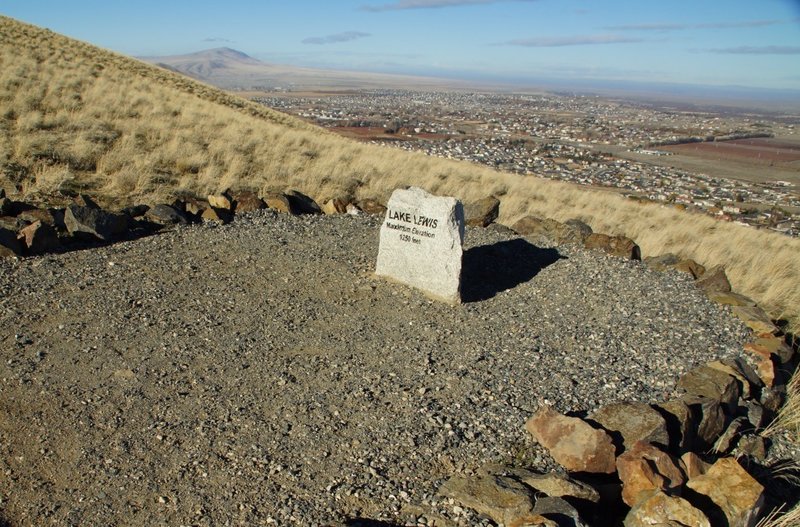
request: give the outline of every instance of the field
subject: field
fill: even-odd
[[[321,201],[330,197],[387,199],[393,189],[413,184],[442,195],[453,195],[467,202],[496,194],[502,201],[500,221],[508,225],[528,213],[560,219],[581,218],[599,232],[628,235],[637,241],[645,256],[674,252],[708,265],[725,265],[735,289],[756,299],[775,315],[800,323],[800,241],[771,232],[759,231],[662,206],[640,204],[606,192],[597,192],[565,183],[498,172],[485,167],[356,142],[169,71],[3,17],[0,28],[0,186],[27,199],[47,202],[66,192],[87,191],[108,206],[165,202],[186,194],[202,196],[229,188],[249,188],[257,191],[298,189]]]
[[[616,155],[655,165],[672,167],[685,170],[728,178],[762,183],[784,181],[791,183],[800,190],[800,139],[776,137],[725,141],[691,143],[658,147],[657,150],[667,151],[673,154],[669,156],[652,156],[633,152],[615,151]]]

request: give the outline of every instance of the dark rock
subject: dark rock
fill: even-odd
[[[10,216],[0,216],[0,228],[2,228],[16,232],[17,232],[31,223],[30,221],[25,220],[21,218]]]
[[[146,212],[144,217],[151,222],[163,225],[184,225],[189,223],[186,214],[167,204],[158,204],[151,208]]]
[[[785,399],[785,394],[782,390],[765,387],[761,392],[761,396],[759,401],[763,408],[775,415],[779,411],[783,404]]]
[[[578,244],[583,244],[586,238],[594,232],[589,225],[582,221],[577,219],[570,219],[563,223],[570,228],[572,232],[570,237],[572,242]]]
[[[22,249],[21,245],[17,237],[17,233],[14,231],[0,227],[0,257],[11,257],[21,255]]]
[[[132,218],[139,218],[144,216],[151,208],[147,205],[141,204],[124,208],[120,212]]]
[[[19,238],[26,245],[28,254],[37,255],[55,251],[59,249],[61,245],[55,229],[52,225],[45,224],[40,221],[36,221],[19,232]]]
[[[3,197],[0,200],[0,216],[17,216],[12,212],[14,211],[13,202],[7,198]]]
[[[294,214],[322,214],[322,211],[317,203],[310,197],[295,190],[291,190],[285,193]]]
[[[731,285],[723,267],[718,266],[708,271],[695,281],[695,285],[699,288],[707,292],[722,292],[724,293],[731,292]]]
[[[666,423],[670,438],[669,445],[670,450],[677,453],[682,453],[691,450],[694,444],[699,417],[696,417],[690,406],[680,399],[674,399],[658,404],[655,408],[659,410]]]
[[[496,198],[491,196],[471,203],[465,204],[464,208],[465,224],[469,226],[480,227],[485,227],[494,222],[497,218],[499,214],[500,201]]]
[[[769,413],[760,402],[753,400],[743,401],[743,406],[746,410],[747,414],[747,418],[752,427],[758,430],[766,426],[770,421],[772,416]]]
[[[555,521],[558,527],[581,527],[586,526],[575,507],[562,498],[556,497],[539,497],[536,501],[533,511],[533,515],[539,515],[551,520]]]
[[[98,239],[104,241],[110,241],[126,231],[128,225],[128,221],[127,217],[121,214],[115,214],[104,211],[102,209],[84,206],[70,205],[65,212],[65,222],[67,230],[74,236],[79,237],[84,236]]]
[[[717,399],[702,397],[687,396],[682,399],[690,408],[695,416],[699,419],[695,431],[695,437],[694,448],[700,451],[706,451],[712,448],[719,435],[724,431],[726,423],[726,417],[721,402]]]
[[[748,423],[746,417],[738,417],[729,424],[727,428],[720,436],[715,443],[713,449],[716,454],[728,454],[735,448],[742,433],[748,427]]]
[[[90,196],[84,194],[80,194],[74,198],[74,202],[77,206],[90,208],[97,209],[102,209]]]
[[[17,217],[20,219],[33,223],[39,221],[45,225],[56,226],[56,219],[53,213],[53,209],[44,209],[34,208],[34,209],[23,211]]]
[[[612,255],[633,260],[641,260],[641,252],[639,246],[632,240],[624,236],[611,236],[603,234],[593,233],[587,237],[584,243],[585,248],[590,249],[600,249]]]

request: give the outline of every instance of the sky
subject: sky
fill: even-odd
[[[268,62],[300,66],[450,77],[476,80],[534,82],[538,79],[560,79],[578,82],[604,80],[800,90],[800,0],[295,0],[228,0],[224,2],[190,1],[0,0],[0,13],[131,56],[156,56],[182,54],[218,47],[229,47]]]

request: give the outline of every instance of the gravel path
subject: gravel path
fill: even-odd
[[[522,424],[543,402],[562,410],[589,410],[619,399],[655,401],[670,394],[679,373],[714,357],[738,355],[748,331],[725,310],[706,300],[682,274],[653,272],[641,264],[573,248],[537,248],[499,229],[467,230],[464,277],[469,302],[456,308],[431,301],[416,291],[372,277],[381,218],[340,216],[292,217],[262,212],[243,217],[228,226],[195,226],[109,247],[0,263],[0,513],[13,525],[320,525],[354,516],[403,522],[417,504],[468,524],[478,520],[434,496],[442,479],[490,460],[525,461],[544,471],[556,465],[527,436]]]

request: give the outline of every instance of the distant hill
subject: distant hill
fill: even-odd
[[[234,49],[221,47],[184,55],[153,57],[140,57],[145,61],[186,75],[221,88],[232,89],[236,88],[247,89],[289,87],[296,89],[335,88],[340,89],[406,87],[411,87],[435,89],[439,88],[463,86],[463,82],[435,78],[306,68],[266,63]]]
[[[476,164],[452,161],[349,140],[302,121],[170,71],[0,15],[0,186],[12,196],[45,203],[75,192],[88,192],[106,206],[168,202],[181,195],[205,196],[228,188],[258,191],[298,189],[320,201],[333,197],[386,199],[395,188],[416,184],[435,194],[455,196],[467,203],[493,194],[501,199],[500,221],[509,225],[528,213],[560,220],[580,218],[599,232],[627,235],[637,241],[644,256],[674,252],[710,267],[723,264],[736,290],[752,297],[775,314],[787,317],[800,329],[800,241],[774,233],[759,231],[661,206],[637,203],[617,195],[535,177],[498,172]],[[248,58],[232,55],[246,70]],[[213,59],[199,71],[214,71]]]

